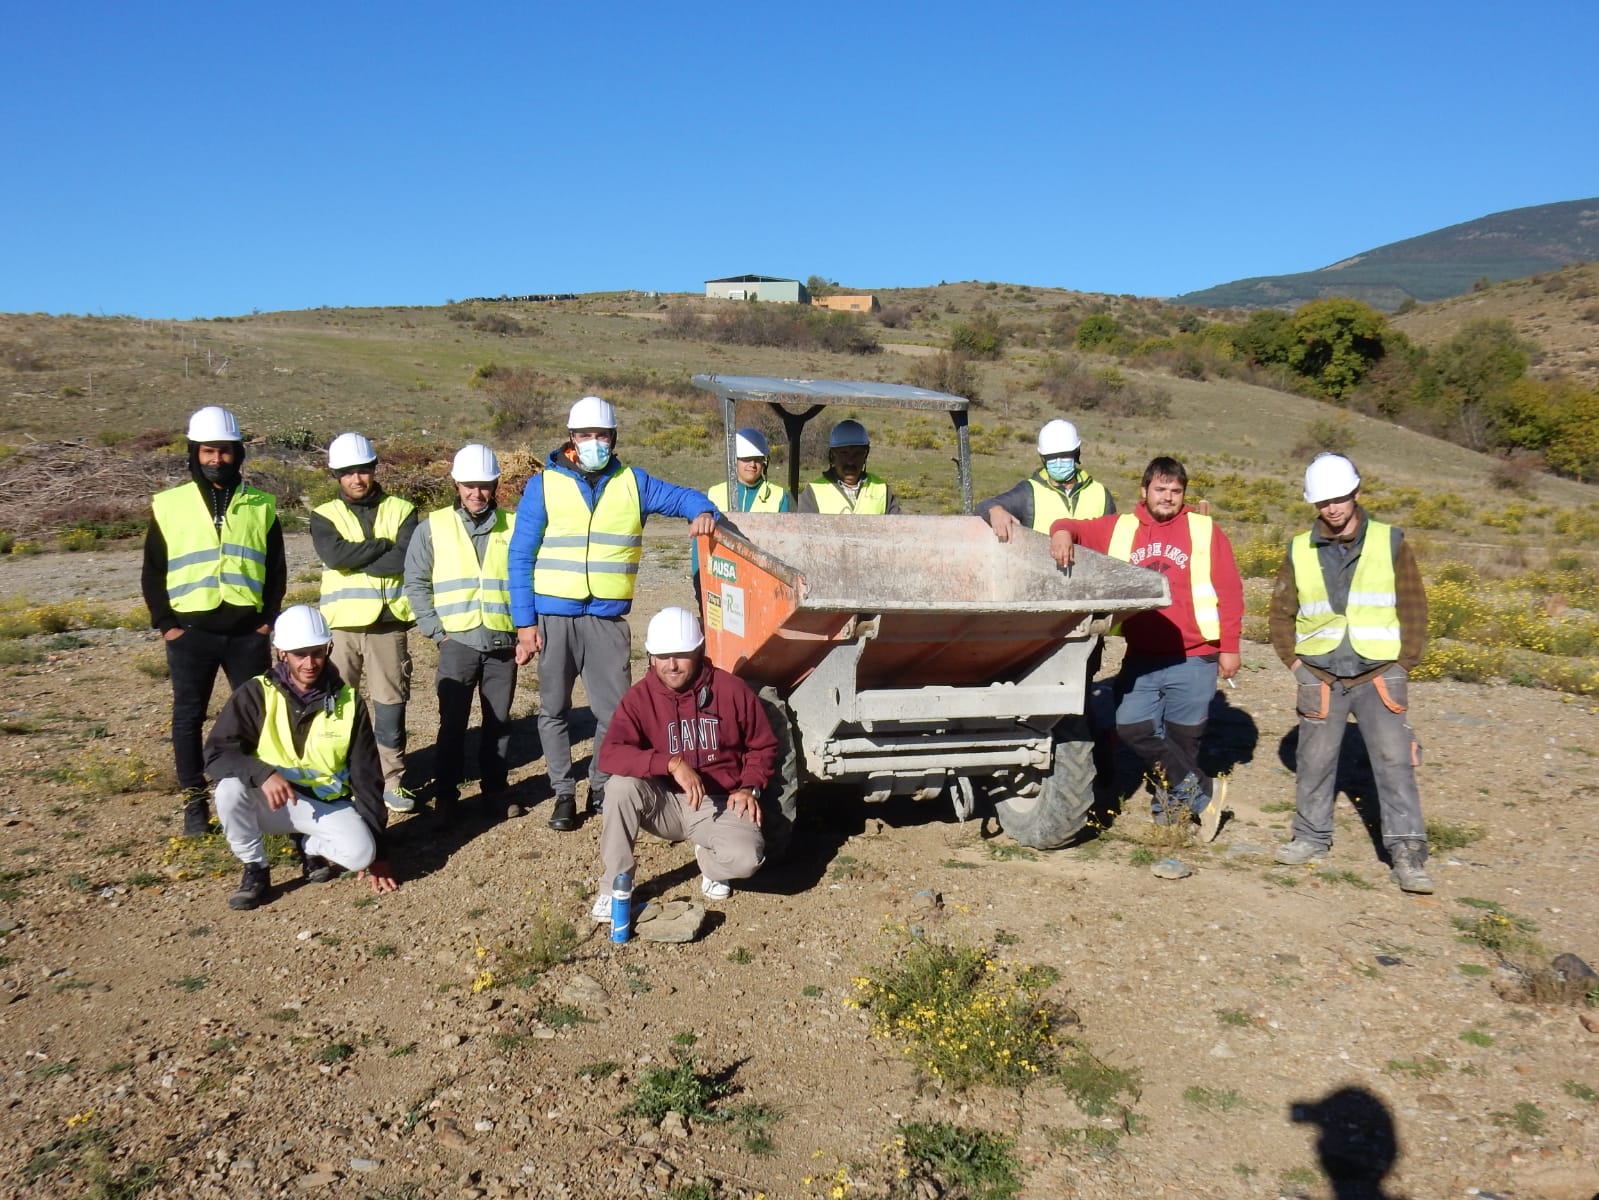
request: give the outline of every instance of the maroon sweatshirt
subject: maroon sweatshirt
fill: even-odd
[[[651,670],[626,692],[611,719],[599,755],[599,767],[605,774],[644,778],[668,776],[668,761],[678,754],[699,773],[709,794],[725,794],[743,787],[759,794],[769,781],[775,767],[778,744],[755,692],[743,681],[706,661],[692,684],[682,692],[673,691]]]

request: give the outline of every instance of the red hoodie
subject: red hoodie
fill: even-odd
[[[608,775],[637,777],[667,777],[670,758],[679,755],[700,774],[709,794],[724,794],[744,787],[758,794],[770,780],[776,763],[778,744],[756,694],[742,680],[706,661],[692,684],[682,692],[673,691],[651,670],[627,691],[612,716],[599,755],[599,768]]]
[[[1198,656],[1220,652],[1238,653],[1244,609],[1243,588],[1230,543],[1218,525],[1213,525],[1211,548],[1211,577],[1218,596],[1220,643],[1207,641],[1198,629],[1194,614],[1189,567],[1191,556],[1190,524],[1186,517],[1194,508],[1186,505],[1177,516],[1166,522],[1157,522],[1140,501],[1132,515],[1140,522],[1133,540],[1130,563],[1166,575],[1172,598],[1170,606],[1130,616],[1122,625],[1129,655],[1136,657]],[[1068,530],[1079,544],[1102,553],[1107,552],[1119,516],[1112,514],[1088,520],[1061,519],[1052,524],[1051,531]]]

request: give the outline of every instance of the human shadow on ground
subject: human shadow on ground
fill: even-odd
[[[421,878],[445,867],[456,852],[504,819],[508,804],[518,805],[534,817],[535,807],[552,795],[543,771],[515,783],[505,790],[489,797],[473,789],[480,781],[478,768],[482,729],[474,723],[466,735],[462,797],[456,804],[453,818],[446,823],[437,812],[435,776],[437,741],[406,754],[406,780],[428,780],[412,786],[419,799],[417,810],[407,815],[391,814],[386,840],[391,850],[391,861],[401,881]],[[542,758],[535,717],[529,715],[512,720],[507,762],[511,773]],[[547,819],[548,805],[535,815]],[[592,718],[585,736],[592,736]]]
[[[1377,789],[1369,755],[1358,725],[1352,722],[1346,726],[1335,777],[1334,794],[1346,794],[1379,857],[1387,859],[1382,839],[1380,809]],[[1279,760],[1291,772],[1297,773],[1297,755],[1299,732],[1297,726],[1282,737],[1278,749]]]
[[[1339,1089],[1315,1101],[1295,1101],[1289,1107],[1289,1119],[1296,1124],[1313,1125],[1318,1131],[1316,1149],[1322,1170],[1336,1200],[1389,1200],[1390,1194],[1382,1186],[1383,1179],[1390,1173],[1399,1155],[1399,1144],[1393,1119],[1382,1100],[1366,1088],[1352,1086]]]
[[[1088,703],[1089,722],[1095,738],[1094,760],[1096,768],[1095,803],[1085,837],[1097,829],[1108,828],[1122,812],[1137,809],[1147,816],[1147,802],[1151,793],[1144,776],[1144,764],[1134,752],[1121,745],[1116,735],[1115,706],[1111,680],[1102,680],[1092,687]],[[1218,689],[1211,701],[1199,757],[1201,769],[1213,777],[1226,774],[1253,760],[1260,741],[1260,731],[1252,714],[1234,704],[1225,690]]]

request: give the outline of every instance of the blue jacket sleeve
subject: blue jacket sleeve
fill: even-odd
[[[711,513],[720,519],[720,514],[704,493],[655,479],[641,468],[633,467],[639,491],[642,515],[646,516],[657,513],[691,520],[704,513]],[[513,590],[513,615],[515,602]],[[515,569],[514,558],[511,566]]]
[[[525,488],[516,512],[516,523],[508,549],[508,568],[511,599],[511,614],[514,625],[520,628],[537,624],[537,612],[533,586],[533,567],[547,524],[544,489],[539,476],[534,476]]]

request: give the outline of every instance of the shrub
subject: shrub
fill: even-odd
[[[1328,451],[1347,454],[1357,442],[1357,436],[1347,418],[1342,416],[1317,418],[1307,423],[1304,439],[1293,449],[1296,456]]]
[[[1102,313],[1088,316],[1078,325],[1074,337],[1074,343],[1077,349],[1084,351],[1093,351],[1109,346],[1122,336],[1123,330],[1116,318],[1108,314]]]
[[[939,1082],[961,1089],[979,1083],[1020,1086],[1053,1067],[1057,1054],[1052,1032],[1054,1009],[1039,998],[1046,985],[1037,973],[1000,964],[985,949],[913,939],[890,962],[854,980],[857,1005],[870,1011],[872,1035],[900,1043],[903,1055]]]
[[[950,349],[955,353],[972,358],[991,360],[999,358],[1006,340],[1006,334],[993,314],[984,314],[971,321],[959,324],[951,332]]]
[[[1014,1139],[1001,1135],[939,1122],[902,1124],[897,1140],[910,1164],[906,1169],[909,1178],[926,1181],[927,1191],[921,1186],[906,1194],[970,1197],[974,1200],[1008,1200],[1022,1189],[1021,1168],[1014,1155]]]
[[[908,382],[915,386],[965,397],[974,404],[978,403],[980,390],[977,370],[967,358],[960,354],[946,351],[935,357],[917,359],[910,368]]]

